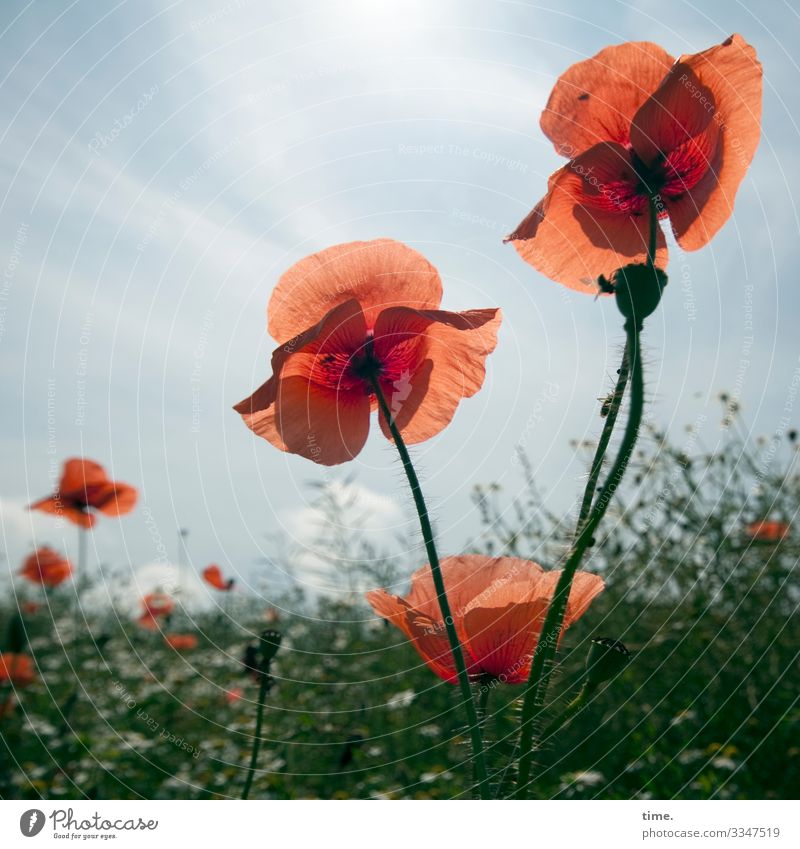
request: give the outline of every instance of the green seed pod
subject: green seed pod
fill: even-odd
[[[644,319],[656,310],[668,280],[667,276],[662,270],[646,264],[630,264],[617,270],[612,276],[612,284],[618,309],[628,321],[632,322],[640,329]]]
[[[621,641],[610,638],[594,638],[587,657],[586,668],[586,680],[589,685],[596,686],[614,677],[624,670],[631,658],[631,654]]]

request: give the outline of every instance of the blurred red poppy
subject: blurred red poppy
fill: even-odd
[[[109,480],[103,467],[93,461],[75,458],[66,461],[57,490],[54,494],[30,505],[29,509],[41,511],[61,516],[84,528],[91,528],[97,519],[92,511],[97,511],[109,516],[118,516],[130,512],[135,506],[138,495],[136,488],[130,485]]]
[[[36,614],[39,610],[41,606],[37,603],[32,601],[25,601],[21,603],[20,608],[23,613],[31,615]]]
[[[49,547],[42,547],[28,556],[24,562],[19,574],[31,582],[48,587],[55,587],[69,578],[74,570],[70,561]]]
[[[778,542],[787,537],[790,529],[790,525],[784,522],[770,520],[751,522],[745,529],[748,536],[755,541],[764,542]]]
[[[191,650],[197,647],[198,643],[197,637],[192,634],[167,634],[165,637],[166,644],[178,651],[184,651]]]
[[[337,245],[301,260],[283,275],[272,295],[268,309],[270,334],[281,344],[272,354],[272,377],[251,396],[235,406],[249,428],[280,449],[328,466],[346,462],[361,452],[369,432],[371,411],[378,408],[374,387],[378,384],[405,441],[416,444],[432,437],[449,424],[461,399],[475,395],[484,381],[486,356],[494,350],[501,315],[498,308],[449,313],[438,309],[443,292],[437,271],[420,253],[394,240],[381,239]],[[381,412],[380,425],[388,439],[392,436]]]
[[[222,575],[221,568],[217,565],[213,564],[206,567],[203,571],[202,576],[207,583],[216,589],[223,591],[228,591],[232,589],[236,581],[232,578],[225,580]]]
[[[21,653],[5,652],[0,655],[0,685],[9,683],[15,687],[21,688],[32,684],[37,678],[31,657],[26,654]]]
[[[244,692],[242,688],[237,687],[230,690],[225,691],[225,698],[228,704],[235,704],[243,698]]]
[[[165,617],[172,613],[175,607],[175,603],[172,597],[165,593],[161,592],[154,592],[143,597],[141,601],[145,614],[155,617]]]
[[[676,239],[683,249],[692,251],[706,245],[732,214],[735,195],[754,155],[761,133],[762,70],[754,49],[737,34],[701,53],[683,56],[677,62],[659,46],[644,42],[607,47],[592,58],[573,65],[558,79],[541,118],[541,128],[569,163],[550,177],[547,194],[508,238],[523,259],[547,276],[577,290],[598,293],[597,280],[630,263],[645,262],[649,235],[649,198],[653,195],[660,218],[669,217]],[[663,268],[668,260],[664,233],[658,227],[656,264]]]
[[[462,555],[443,559],[441,566],[455,626],[464,652],[469,675],[474,679],[485,677],[512,684],[526,682],[546,612],[561,572],[545,572],[538,564],[517,558]],[[418,653],[433,672],[445,681],[456,683],[457,677],[434,586],[430,568],[426,565],[412,575],[410,592],[404,597],[392,595],[381,589],[368,593],[366,598],[376,612],[400,629],[412,642]],[[570,594],[561,634],[583,614],[605,585],[600,577],[584,572],[576,572]]]

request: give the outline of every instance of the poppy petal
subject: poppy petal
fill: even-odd
[[[136,488],[127,484],[109,481],[102,485],[103,486],[87,488],[86,499],[88,505],[108,516],[120,516],[131,512],[135,507],[138,497],[138,492]]]
[[[59,486],[59,493],[64,497],[70,498],[74,496],[79,497],[83,496],[87,487],[108,482],[108,477],[103,467],[94,461],[78,458],[71,458],[65,462]]]
[[[423,309],[435,309],[441,303],[442,289],[438,272],[420,253],[401,243],[390,239],[380,239],[367,242],[354,242],[333,246],[303,259],[290,268],[280,279],[271,296],[268,309],[268,328],[271,335],[280,342],[286,341],[321,319],[334,307],[351,299],[357,299],[364,311],[368,326],[372,327],[379,312],[386,307],[401,304]]]
[[[628,151],[618,144],[599,144],[588,150],[550,177],[548,194],[508,237],[521,257],[544,275],[575,290],[594,294],[598,293],[597,277],[608,276],[626,264],[646,261],[650,227],[646,196],[637,193],[638,178]],[[663,269],[667,262],[666,240],[660,226],[657,233],[656,264]]]
[[[94,516],[84,510],[80,509],[59,494],[42,499],[30,505],[28,509],[33,510],[37,510],[63,518],[83,528],[92,528],[96,520]]]
[[[513,602],[501,607],[476,607],[465,614],[464,621],[465,641],[472,656],[480,658],[480,667],[474,672],[489,675],[505,683],[520,683],[527,680],[531,661],[547,611],[548,599],[542,598],[525,603]]]
[[[401,359],[408,367],[389,368],[389,377],[382,376],[381,387],[404,439],[410,444],[421,442],[440,432],[449,424],[461,399],[475,394],[482,386],[485,376],[485,358],[495,349],[501,317],[499,309],[472,310],[460,313],[434,310],[422,311],[399,306],[381,311],[375,325],[375,353],[379,360],[392,364],[402,343]],[[381,427],[387,438],[391,439],[388,423],[381,412]],[[424,337],[424,342],[411,351],[409,340]]]
[[[605,48],[593,57],[573,65],[560,77],[554,87],[540,121],[541,128],[561,155],[573,158],[600,142],[608,141],[626,145],[629,141],[630,123],[637,110],[657,88],[674,62],[673,58],[656,44],[645,42],[632,42]]]
[[[713,97],[713,119],[718,135],[714,151],[704,176],[681,197],[666,201],[674,233],[680,245],[687,250],[696,250],[708,243],[732,214],[736,194],[755,153],[761,135],[762,69],[754,49],[738,35],[734,35],[721,44],[700,53],[683,57],[671,73],[664,87],[691,84],[690,92],[710,93]]]
[[[279,449],[300,455],[325,465],[344,463],[357,455],[365,444],[369,428],[370,400],[362,385],[347,386],[345,368],[351,352],[358,350],[366,338],[366,324],[358,302],[352,299],[335,307],[315,326],[302,332],[274,352],[272,358],[273,376],[251,396],[235,406],[249,428]],[[325,360],[331,351],[344,357],[329,368]]]

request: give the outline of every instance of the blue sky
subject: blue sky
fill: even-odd
[[[12,569],[31,545],[46,542],[75,551],[74,529],[24,513],[21,506],[51,490],[61,459],[84,452],[142,490],[141,510],[119,522],[105,521],[94,536],[92,559],[136,569],[159,557],[159,537],[174,558],[176,527],[190,528],[189,551],[197,567],[212,561],[252,582],[274,573],[258,561],[274,552],[268,535],[284,530],[298,545],[307,539],[313,483],[355,477],[374,536],[412,533],[407,497],[393,450],[376,430],[356,462],[329,471],[254,439],[230,407],[266,378],[272,342],[266,332],[266,301],[281,271],[310,252],[338,242],[390,235],[420,249],[443,274],[446,309],[502,306],[506,318],[482,393],[461,405],[451,428],[415,450],[446,553],[458,551],[477,528],[469,496],[473,483],[499,479],[509,499],[523,484],[513,461],[516,445],[525,444],[550,504],[569,511],[585,469],[569,442],[597,434],[597,404],[616,368],[623,334],[614,304],[567,291],[532,271],[501,239],[538,200],[559,159],[537,126],[554,79],[570,64],[622,40],[655,40],[675,55],[703,49],[738,31],[756,46],[765,68],[763,140],[729,223],[711,245],[693,255],[674,252],[664,304],[647,326],[648,390],[652,419],[680,436],[684,424],[698,423],[706,445],[720,439],[718,391],[734,392],[754,433],[773,433],[794,401],[800,350],[797,328],[798,213],[793,191],[800,169],[800,73],[793,57],[800,34],[798,11],[787,3],[561,2],[550,7],[527,2],[364,2],[264,4],[249,0],[201,2],[5,2],[0,6],[0,165],[2,169],[0,319],[3,395],[0,431],[2,534]],[[409,570],[421,561],[416,548],[407,555]]]

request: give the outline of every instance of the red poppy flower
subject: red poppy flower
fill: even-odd
[[[144,614],[157,618],[169,616],[175,608],[175,602],[167,593],[155,592],[147,595],[142,598],[141,603],[144,609]]]
[[[129,485],[109,480],[103,467],[93,461],[74,458],[66,461],[57,491],[52,495],[30,505],[29,509],[35,509],[61,516],[84,528],[91,528],[97,519],[91,511],[98,511],[109,516],[118,516],[128,513],[134,508],[138,495],[136,488]]]
[[[787,523],[771,520],[751,522],[746,528],[746,532],[749,537],[758,542],[779,542],[788,536],[790,527]]]
[[[443,559],[441,566],[455,625],[465,656],[468,672],[473,679],[486,675],[505,683],[521,683],[527,680],[533,655],[549,604],[561,572],[545,572],[538,564],[517,558],[462,555]],[[418,653],[433,672],[445,681],[456,683],[457,679],[450,647],[439,608],[430,568],[426,566],[412,575],[411,590],[404,598],[379,590],[368,593],[366,598],[376,612],[400,629],[412,642]],[[575,574],[561,634],[586,611],[594,597],[603,590],[603,579],[585,572]]]
[[[242,688],[237,687],[230,690],[225,691],[225,698],[228,704],[235,704],[243,698],[244,692]]]
[[[9,683],[15,687],[24,687],[33,683],[37,678],[31,657],[26,654],[7,652],[0,654],[0,684]]]
[[[438,310],[442,295],[439,273],[422,255],[403,244],[387,239],[336,245],[299,262],[283,275],[271,297],[268,312],[270,334],[281,343],[272,356],[272,377],[251,396],[235,406],[249,428],[279,448],[329,466],[355,458],[367,440],[371,411],[378,408],[372,381],[377,381],[406,442],[417,443],[430,438],[448,425],[461,399],[476,394],[485,379],[485,358],[495,347],[501,312],[494,308],[457,313]],[[389,439],[388,424],[380,414],[380,426]]]
[[[222,575],[221,569],[218,565],[212,564],[204,569],[202,575],[205,581],[214,588],[223,591],[228,591],[232,589],[236,581],[232,578],[225,580]]]
[[[30,615],[36,614],[39,610],[41,606],[37,603],[32,601],[25,601],[19,606],[23,613]]]
[[[24,562],[19,574],[31,582],[49,587],[57,586],[69,578],[74,570],[70,561],[49,547],[42,547],[30,555]]]
[[[574,65],[557,81],[541,119],[541,128],[569,163],[550,177],[547,195],[506,240],[512,242],[522,258],[546,275],[570,287],[596,294],[599,275],[609,276],[621,266],[646,260],[649,234],[649,195],[655,195],[660,218],[669,217],[676,239],[685,250],[695,250],[707,244],[732,214],[735,195],[755,152],[760,136],[762,71],[753,48],[736,34],[719,45],[675,62],[663,49],[652,43],[629,43],[606,48],[592,58]],[[656,264],[665,267],[668,253],[663,232],[658,227]]]
[[[196,636],[192,634],[167,634],[165,637],[166,644],[177,651],[185,651],[195,649],[198,644],[198,640]]]

